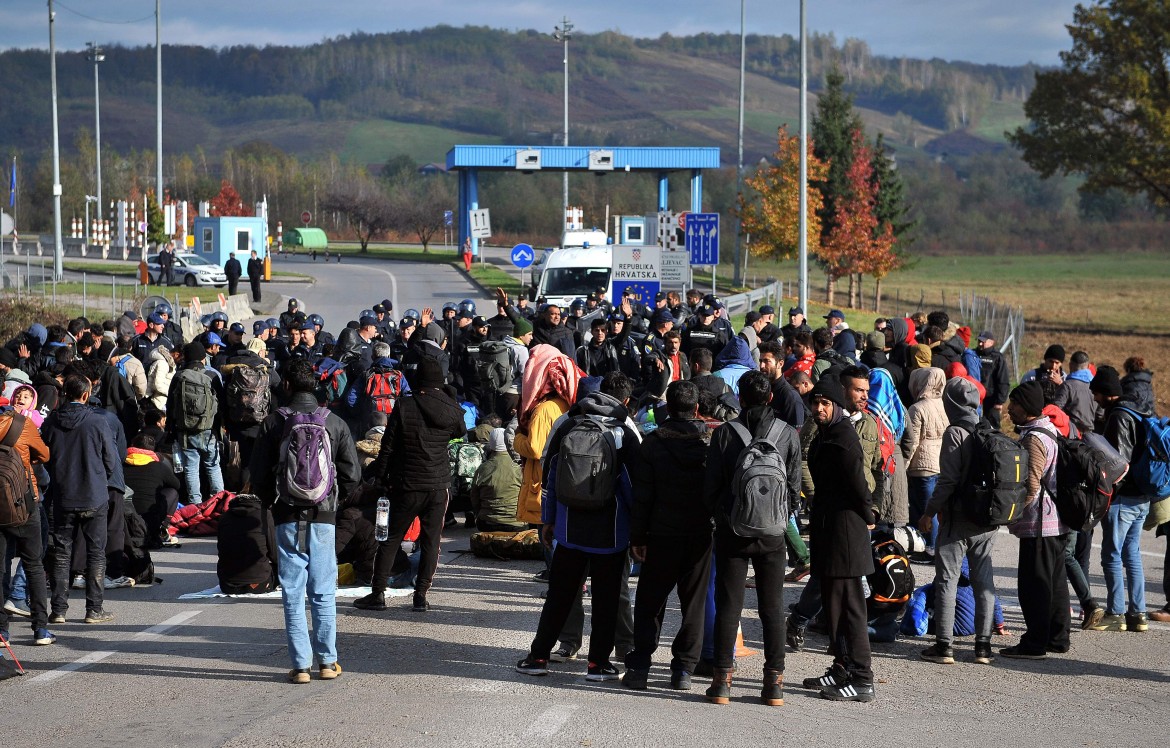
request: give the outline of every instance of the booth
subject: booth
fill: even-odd
[[[259,217],[234,217],[198,217],[194,218],[193,245],[190,250],[195,254],[221,267],[227,262],[232,252],[236,252],[236,258],[241,264],[244,278],[248,278],[247,267],[252,251],[256,251],[259,258],[264,260],[268,254],[267,243],[268,231],[266,221]]]
[[[284,246],[299,249],[325,251],[328,247],[328,238],[322,229],[314,227],[293,228],[284,235]]]

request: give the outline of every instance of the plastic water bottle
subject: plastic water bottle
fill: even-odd
[[[388,531],[389,509],[390,503],[387,497],[379,497],[377,504],[375,526],[375,539],[380,542],[388,540]]]
[[[174,472],[180,475],[183,471],[182,451],[177,445],[172,448],[172,457]]]
[[[867,599],[871,598],[872,591],[867,579],[864,575],[860,577],[860,582],[864,598]]]

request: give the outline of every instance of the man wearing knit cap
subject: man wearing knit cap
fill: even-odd
[[[1065,377],[1063,366],[1066,356],[1065,349],[1059,344],[1051,344],[1045,351],[1041,364],[1034,369],[1027,372],[1021,379],[1021,383],[1036,381],[1043,385],[1043,393],[1045,404],[1050,404],[1055,400],[1058,388],[1063,384]]]
[[[872,508],[872,495],[865,476],[865,459],[860,440],[849,419],[848,410],[850,403],[837,376],[821,377],[810,394],[812,415],[817,425],[817,435],[809,448],[808,465],[817,492],[810,513],[810,543],[812,574],[821,584],[824,612],[835,660],[824,676],[806,679],[803,684],[807,688],[819,688],[824,699],[870,702],[875,696],[865,597],[859,579],[874,572],[869,532],[875,524]]]
[[[1020,442],[1028,451],[1029,462],[1026,482],[1028,497],[1018,519],[1008,526],[1011,533],[1020,539],[1018,567],[1018,593],[1026,628],[1017,645],[1000,650],[1004,657],[1021,659],[1045,659],[1048,652],[1063,653],[1068,651],[1070,626],[1069,595],[1064,560],[1068,530],[1060,521],[1053,498],[1057,489],[1055,471],[1058,448],[1054,435],[1056,431],[1047,417],[1041,414],[1046,403],[1043,384],[1033,379],[1016,387],[1009,395],[1008,415],[1021,434]]]
[[[520,389],[523,379],[523,373],[529,357],[528,347],[531,343],[533,336],[533,325],[522,316],[510,317],[513,327],[512,334],[502,340],[508,347],[514,375],[512,382],[497,393],[496,400],[496,412],[504,422],[510,421],[520,401]]]
[[[476,516],[476,528],[480,531],[506,531],[517,532],[527,529],[527,524],[516,521],[517,502],[522,480],[520,468],[509,456],[503,427],[492,430],[488,440],[488,447],[484,461],[475,474],[471,486],[471,504]]]
[[[1131,471],[1116,490],[1108,511],[1102,522],[1102,563],[1107,589],[1107,608],[1105,618],[1093,630],[1145,632],[1148,627],[1146,612],[1144,573],[1140,544],[1140,536],[1151,505],[1151,497],[1143,495]],[[1133,466],[1144,448],[1144,427],[1140,419],[1152,414],[1135,400],[1124,395],[1118,371],[1111,366],[1101,366],[1089,385],[1094,399],[1105,411],[1104,437]]]
[[[367,475],[379,484],[391,501],[387,540],[379,542],[371,594],[355,601],[353,606],[366,610],[384,610],[386,606],[384,595],[395,556],[405,534],[416,516],[420,519],[420,563],[416,580],[413,608],[417,612],[424,612],[430,609],[427,597],[437,566],[440,538],[446,512],[452,475],[447,455],[447,442],[466,435],[462,409],[444,389],[445,378],[437,360],[424,357],[419,361],[409,395],[399,399],[384,432],[378,458],[367,469]]]

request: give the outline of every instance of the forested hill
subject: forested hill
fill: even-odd
[[[261,138],[291,153],[316,156],[329,152],[378,164],[397,151],[420,160],[436,160],[456,138],[493,142],[552,143],[562,128],[563,67],[560,45],[544,32],[438,27],[414,32],[351,35],[304,47],[164,47],[165,150],[172,153],[202,149],[209,155]],[[575,35],[569,45],[571,143],[722,145],[728,160],[735,144],[739,38],[732,34],[640,39],[609,32]],[[864,42],[814,34],[810,43],[810,84],[815,93],[829,64],[839,65],[871,131],[883,131],[892,142],[919,147],[953,129],[998,143],[1006,126],[1022,122],[1021,104],[1032,84],[1035,69],[871,56]],[[797,117],[798,41],[786,36],[748,36],[747,156],[750,161],[774,150],[776,125]],[[100,67],[103,141],[120,150],[154,148],[154,49],[112,47]],[[0,148],[34,154],[48,147],[51,129],[47,52],[12,49],[0,54],[4,117],[0,117]],[[81,51],[58,55],[62,143],[69,148],[79,128],[93,126],[93,67]]]

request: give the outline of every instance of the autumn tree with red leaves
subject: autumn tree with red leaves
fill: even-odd
[[[221,191],[210,200],[210,215],[223,217],[232,216],[253,216],[252,210],[246,205],[236,189],[228,180],[221,180]]]
[[[750,254],[778,260],[791,259],[799,251],[799,135],[789,135],[786,126],[778,128],[778,147],[772,158],[772,164],[761,168],[752,176],[744,180],[747,190],[738,196],[738,208],[743,233],[751,235]],[[819,244],[821,233],[821,222],[818,214],[822,207],[822,194],[810,182],[826,179],[827,166],[813,155],[810,148],[808,167],[809,180],[807,236],[808,246],[814,248]]]

